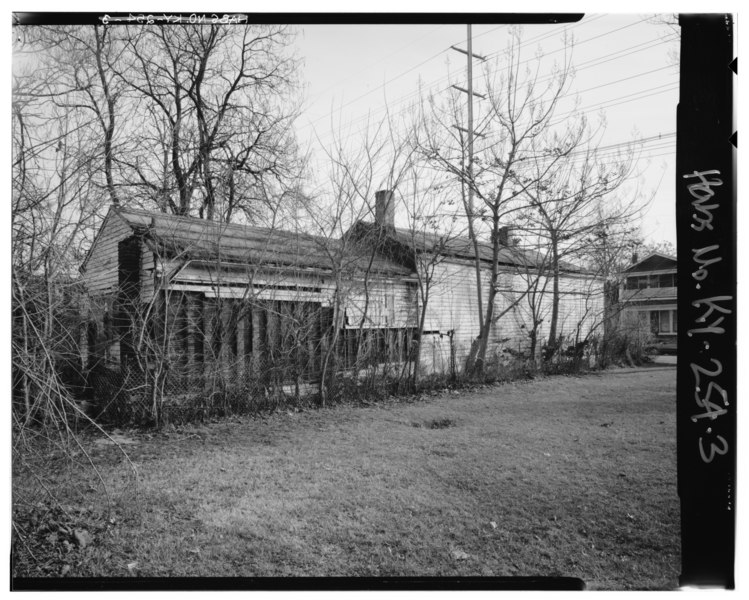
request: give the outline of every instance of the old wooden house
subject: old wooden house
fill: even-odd
[[[326,364],[342,371],[380,364],[406,364],[412,357],[424,295],[421,269],[429,263],[429,294],[421,343],[421,358],[427,371],[460,367],[478,330],[474,247],[467,239],[414,233],[394,226],[394,198],[392,192],[377,192],[375,222],[358,222],[342,238],[330,239],[292,232],[112,207],[105,218],[81,269],[89,296],[88,325],[83,338],[87,366],[103,365],[110,369],[166,369],[184,387],[192,387],[218,373],[238,381],[273,380],[284,384],[316,381]],[[529,342],[526,303],[512,300],[526,289],[527,273],[537,267],[538,256],[506,241],[498,260],[501,273],[496,312],[503,315],[495,324],[490,345],[492,353],[526,351]],[[571,335],[585,334],[597,325],[602,309],[602,282],[566,263],[563,267],[560,332]],[[478,247],[486,283],[493,256],[489,244]]]
[[[240,380],[256,376],[286,379],[291,370],[297,379],[315,380],[331,343],[338,344],[333,353],[340,368],[352,366],[362,336],[369,345],[378,344],[393,361],[404,360],[412,338],[414,284],[409,268],[378,254],[366,256],[361,245],[278,230],[253,227],[111,207],[81,268],[89,295],[88,325],[84,340],[87,367],[153,369],[156,361],[171,372],[171,380],[194,386],[195,380],[219,373]],[[329,332],[340,329],[334,339]]]

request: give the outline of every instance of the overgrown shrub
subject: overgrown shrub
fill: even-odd
[[[650,360],[649,355],[652,351],[654,344],[654,337],[646,327],[624,325],[607,331],[604,335],[597,338],[596,343],[597,367],[604,368],[614,365],[625,365],[634,366],[646,363]]]
[[[239,414],[251,414],[317,406],[322,403],[318,383],[296,361],[279,361],[269,365],[241,357],[235,362],[214,361],[189,366],[184,362],[178,367],[164,360],[160,378],[155,372],[139,372],[132,368],[125,374],[102,368],[92,371],[90,379],[93,395],[97,397],[95,416],[101,421],[113,425],[160,426],[193,422]],[[634,360],[640,361],[647,351],[643,337],[627,337],[621,331],[616,337],[580,339],[560,337],[552,349],[545,346],[537,359],[520,350],[499,344],[487,357],[482,370],[478,372],[450,369],[440,372],[429,372],[425,367],[418,370],[422,375],[414,383],[412,362],[388,362],[386,357],[366,348],[357,354],[355,362],[344,362],[334,357],[327,379],[325,405],[377,402],[392,396],[410,396],[435,391],[534,378],[538,375],[574,374],[621,361],[627,347]]]

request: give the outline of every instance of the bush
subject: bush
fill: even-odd
[[[597,348],[597,366],[602,369],[612,365],[625,365],[634,366],[646,363],[650,360],[648,355],[652,350],[654,341],[651,333],[641,327],[622,327],[611,329],[596,342]]]

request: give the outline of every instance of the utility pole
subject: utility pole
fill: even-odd
[[[473,71],[472,66],[473,62],[472,49],[472,27],[469,23],[467,26],[467,83],[468,127],[468,148],[469,152],[468,165],[468,180],[470,185],[468,190],[469,206],[469,215],[472,220],[474,213],[473,202],[473,142],[474,138],[473,121]]]
[[[467,178],[469,182],[472,182],[473,171],[474,135],[482,136],[476,133],[473,126],[473,95],[485,100],[485,96],[473,91],[473,58],[477,58],[484,62],[486,58],[472,52],[472,27],[470,23],[467,26],[467,51],[454,46],[450,48],[467,55],[467,89],[456,85],[451,86],[462,92],[467,94],[468,128],[466,129],[457,126],[457,128],[467,133],[468,141],[468,155]],[[473,187],[469,185],[468,197],[469,215],[469,219],[473,219],[474,214],[473,209]]]
[[[458,129],[467,133],[468,143],[468,157],[466,173],[466,180],[462,183],[468,187],[468,195],[466,207],[468,222],[469,237],[472,241],[474,247],[477,290],[478,312],[479,325],[483,327],[483,309],[482,290],[478,241],[475,234],[474,225],[474,218],[475,214],[473,203],[474,198],[473,185],[473,173],[474,135],[482,136],[474,131],[473,118],[473,95],[485,100],[485,96],[473,91],[473,59],[477,58],[482,61],[486,61],[485,57],[472,53],[472,25],[467,24],[467,51],[455,46],[450,46],[454,50],[467,55],[467,87],[463,88],[456,85],[451,86],[467,95],[468,118],[467,129],[455,125]]]

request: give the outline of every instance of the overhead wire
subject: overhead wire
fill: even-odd
[[[602,109],[642,100],[652,96],[672,91],[678,88],[678,83],[676,84],[667,84],[635,92],[626,96],[616,98],[591,105],[577,108],[562,114],[549,122],[547,126],[551,128],[568,121],[571,116],[586,116]],[[499,139],[500,133],[495,134],[485,134],[481,141],[484,148]],[[651,92],[651,90],[661,90],[656,92]],[[627,98],[625,101],[619,98]]]
[[[661,137],[651,136],[650,141],[636,140],[601,147],[598,156],[600,164],[616,164],[603,162],[616,156],[619,148],[637,146],[641,151],[637,160],[644,160],[673,155],[672,145],[664,139],[673,134],[661,134]],[[571,110],[566,116],[574,114],[587,114],[594,109],[600,110],[606,108],[643,100],[656,95],[670,92],[678,87],[678,81],[655,86],[605,100]],[[674,35],[663,38],[657,38],[638,43],[580,63],[574,67],[576,72],[600,66],[671,42],[678,36]],[[639,77],[645,77],[674,67],[668,65],[622,77],[581,90],[577,90],[564,95],[564,97],[585,93],[617,84],[627,82]],[[643,22],[645,18],[599,34],[576,43],[576,46],[613,34]],[[390,109],[386,106],[347,122],[345,126],[350,128],[363,121],[372,119],[375,114]],[[524,41],[521,45],[526,47],[531,44],[560,33],[556,30]],[[405,95],[395,101],[395,107],[419,96],[423,88]],[[355,132],[349,132],[342,141],[347,141],[357,133],[363,133],[365,129]],[[396,117],[402,114],[411,107],[407,106],[393,113]],[[434,81],[430,85],[450,79],[451,74]],[[391,79],[374,90],[369,91],[365,96],[386,86]],[[331,114],[329,114],[310,123],[310,127]],[[421,64],[445,53],[441,51]],[[404,74],[417,69],[419,65],[406,70]],[[334,133],[322,134],[318,139],[325,138]],[[353,103],[355,99],[345,104],[341,109]],[[449,85],[437,93],[450,89]],[[564,120],[560,119],[552,123],[557,124]],[[501,51],[489,55],[500,55]],[[555,53],[550,51],[545,57]],[[584,154],[580,152],[580,158],[584,158]],[[529,59],[521,63],[529,62],[534,59]],[[485,32],[479,35],[485,35],[491,32]],[[659,144],[651,143],[659,140]],[[500,26],[491,31],[499,30]]]
[[[641,145],[644,146],[641,154],[637,156],[637,161],[646,160],[663,156],[675,156],[675,140],[671,141],[666,141],[671,138],[675,138],[677,133],[673,132],[657,136],[652,136],[643,140]],[[596,155],[596,164],[603,166],[614,166],[620,164],[620,161],[611,160],[618,155],[617,149],[622,148],[636,144],[637,142],[622,141],[614,144],[610,144],[606,146],[604,152]],[[576,156],[572,156],[571,162],[579,161],[585,158],[585,154],[581,152]],[[418,188],[418,192],[424,193],[433,189],[433,186]],[[445,181],[437,185],[441,186],[446,184],[452,179],[447,175],[445,175]]]
[[[450,48],[446,48],[435,54],[416,65],[404,71],[380,85],[349,101],[338,108],[340,110],[361,99],[383,88],[389,83],[411,72],[417,68],[450,50]],[[532,43],[559,33],[558,28],[552,32],[548,32],[525,41],[520,44],[519,48],[526,47]],[[400,97],[396,102],[401,103],[417,97],[421,92],[418,90]],[[332,111],[304,125],[300,128],[310,127],[324,119],[332,116]],[[572,26],[574,28],[594,21],[606,15],[599,15],[586,21],[582,21]],[[432,81],[429,85],[435,85],[445,80],[449,80],[449,74]],[[498,51],[488,55],[489,57],[499,55],[503,51]],[[358,121],[368,118],[368,115],[355,120]],[[501,25],[492,31],[505,27],[507,25]],[[632,25],[628,25],[612,31],[616,31]],[[570,28],[566,23],[562,28]],[[351,124],[356,121],[351,120],[347,125]]]
[[[427,33],[412,41],[400,47],[396,50],[385,56],[371,63],[364,68],[350,73],[316,94],[312,99],[316,99],[332,89],[360,74],[363,73],[374,66],[398,54],[429,36],[439,29],[445,27],[445,25],[441,25],[432,29]],[[423,62],[427,62],[448,51],[448,49],[444,49]]]
[[[668,43],[672,38],[652,40],[623,49],[587,62],[592,63],[576,69],[579,71],[625,57],[635,53],[649,49],[658,45]],[[620,83],[634,78],[648,75],[671,68],[670,64],[666,66],[643,73],[621,78],[583,90],[579,90],[565,94],[560,97],[566,97]],[[370,119],[375,114],[387,110],[387,106],[370,112],[366,115],[350,120],[345,126],[351,126],[366,119]],[[365,134],[366,128],[346,134],[342,141],[346,141],[355,135]],[[418,91],[407,95],[403,98],[410,99],[416,97],[422,92]],[[317,139],[329,138],[333,133],[323,134]],[[411,107],[406,107],[402,110],[394,112],[395,117]],[[611,102],[610,106],[615,106],[619,103],[613,101],[619,98],[606,101]],[[538,79],[539,82],[546,81],[549,77]],[[440,93],[449,90],[450,86],[440,91]],[[637,51],[631,49],[640,47]]]

